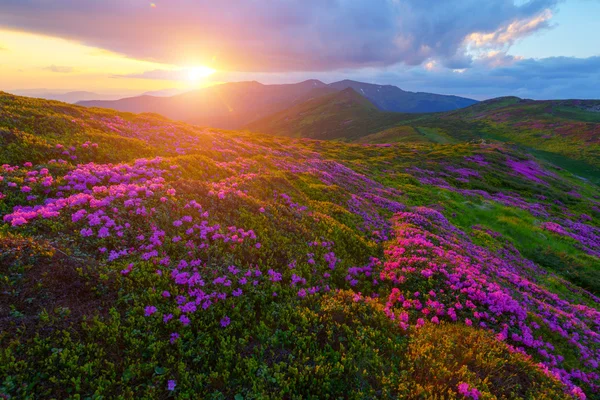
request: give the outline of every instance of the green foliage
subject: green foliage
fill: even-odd
[[[380,146],[293,139],[240,132],[212,131],[170,121],[155,115],[135,115],[0,94],[0,165],[32,162],[36,168],[48,168],[60,187],[66,183],[61,177],[81,163],[120,163],[146,157],[163,156],[164,179],[178,196],[162,201],[149,195],[145,205],[156,212],[149,217],[118,209],[116,214],[141,231],[162,225],[173,236],[173,222],[191,213],[185,202],[197,199],[210,225],[243,227],[256,233],[262,247],[236,246],[216,241],[205,251],[194,253],[216,277],[232,265],[282,273],[282,281],[269,282],[265,289],[248,285],[240,298],[230,295],[202,312],[190,314],[191,324],[184,328],[176,320],[183,314],[176,310],[172,324],[163,323],[162,317],[167,311],[164,290],[172,297],[186,293],[167,273],[158,274],[156,261],[138,261],[127,275],[128,257],[111,261],[98,248],[135,247],[140,240],[132,234],[102,238],[81,236],[81,224],[64,215],[14,227],[3,221],[0,226],[0,394],[9,398],[127,398],[288,399],[460,398],[457,385],[464,382],[481,391],[481,398],[564,399],[564,386],[525,357],[483,329],[442,322],[404,331],[384,311],[386,299],[378,297],[370,282],[379,272],[353,285],[347,277],[349,268],[367,265],[373,256],[385,261],[385,240],[393,214],[405,206],[426,206],[440,210],[476,244],[497,253],[513,248],[549,272],[536,278],[539,285],[565,299],[599,309],[587,291],[600,294],[600,261],[575,239],[544,230],[544,221],[581,222],[596,230],[600,219],[599,186],[540,161],[541,182],[532,181],[509,167],[506,160],[531,160],[517,147],[495,143],[464,143],[506,129],[476,116],[527,105],[515,99],[505,99],[467,111],[435,116],[409,116],[371,119],[373,105],[343,99],[331,106],[315,105],[316,113],[331,112],[336,118],[323,120],[298,114],[298,130],[285,133],[302,135],[322,123],[333,124],[325,129],[332,138],[346,132],[370,142],[395,144]],[[35,188],[28,194],[19,190],[27,181],[26,168],[22,167],[9,175],[16,189],[0,181],[0,218],[13,211],[14,206],[40,204],[57,193]],[[539,333],[563,350],[570,368],[582,368],[583,362],[558,333],[547,330]],[[293,272],[330,289],[302,298],[290,283]],[[175,261],[194,251],[184,244],[170,241],[163,248]],[[324,260],[330,250],[338,262],[332,270]],[[597,146],[594,142],[578,159],[586,161]],[[156,304],[159,312],[145,317],[145,306]],[[55,145],[77,148],[66,156]],[[565,108],[558,108],[553,118],[565,118]],[[552,154],[571,156],[573,147]],[[532,139],[525,133],[521,145],[530,146]],[[232,322],[222,327],[219,321],[226,314]],[[166,390],[169,380],[177,381],[174,391]],[[172,343],[168,340],[175,331],[182,335]],[[574,143],[573,139],[563,137],[555,143]],[[97,148],[81,147],[87,141],[98,144]],[[358,117],[356,125],[339,123]],[[312,245],[331,241],[331,248]],[[49,162],[64,157],[63,164]],[[231,192],[218,196],[223,187]]]

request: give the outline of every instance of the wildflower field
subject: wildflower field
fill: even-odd
[[[335,399],[414,398],[529,399],[600,398],[600,187],[561,168],[530,156],[507,142],[350,144],[216,130],[174,122],[154,114],[128,114],[0,94],[0,399],[72,399]]]

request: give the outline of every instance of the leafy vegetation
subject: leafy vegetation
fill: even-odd
[[[597,185],[502,142],[463,142],[473,125],[487,129],[485,122],[446,116],[448,124],[419,122],[396,131],[407,138],[392,144],[351,144],[207,129],[175,122],[153,114],[128,114],[0,94],[0,394],[6,398],[205,398],[209,399],[390,398],[514,398],[549,399],[598,397],[600,348],[600,190]],[[427,136],[427,140],[409,141],[411,135]]]

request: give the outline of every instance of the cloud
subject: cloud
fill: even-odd
[[[69,66],[63,66],[51,65],[43,68],[41,69],[57,73],[70,73],[74,71],[74,68]]]
[[[452,69],[468,68],[480,56],[472,49],[505,50],[516,40],[548,26],[551,13],[559,0],[264,0],[193,1],[189,0],[157,0],[152,8],[149,2],[113,0],[94,1],[68,0],[3,0],[0,4],[0,26],[68,38],[135,58],[152,60],[177,65],[204,65],[219,69],[242,71],[324,71],[346,68],[383,67],[399,64],[418,65],[432,61]]]
[[[161,80],[170,80],[175,81],[184,80],[185,74],[185,70],[180,69],[176,70],[158,69],[146,71],[139,73],[123,74],[113,75],[112,78],[142,79]]]
[[[524,19],[515,21],[495,31],[490,33],[474,32],[468,35],[465,40],[468,46],[487,49],[491,48],[495,49],[510,46],[517,40],[543,28],[550,28],[549,21],[552,17],[552,13],[548,8],[538,15]]]

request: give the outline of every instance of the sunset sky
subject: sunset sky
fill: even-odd
[[[59,92],[81,90],[125,95],[170,88],[188,90],[224,81],[257,80],[264,83],[288,83],[314,78],[329,82],[347,78],[382,84],[393,84],[407,90],[454,94],[480,99],[505,95],[535,98],[600,98],[600,30],[596,21],[600,14],[600,1],[596,0],[283,0],[230,0],[226,1],[190,0],[53,0],[0,0],[0,90],[12,91],[43,88]]]

